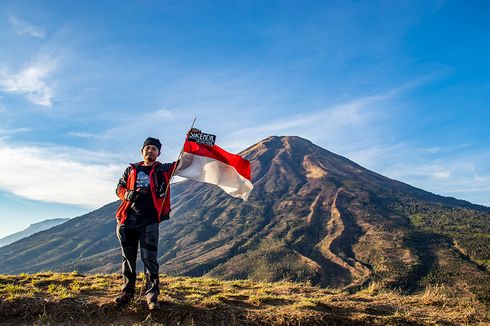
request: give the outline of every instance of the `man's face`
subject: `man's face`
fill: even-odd
[[[160,153],[157,147],[153,145],[146,145],[142,150],[143,160],[151,162],[156,161]]]

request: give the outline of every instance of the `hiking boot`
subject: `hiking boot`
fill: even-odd
[[[160,305],[157,299],[155,298],[150,298],[152,299],[147,299],[147,301],[148,307],[150,311],[155,311],[160,309]]]
[[[134,295],[133,293],[122,293],[122,294],[114,299],[115,303],[120,306],[126,305],[127,304],[133,299]]]

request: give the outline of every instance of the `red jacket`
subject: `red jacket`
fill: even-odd
[[[170,205],[170,188],[169,186],[165,199],[165,203],[162,208],[163,197],[159,197],[157,194],[157,189],[161,189],[165,190],[172,173],[176,166],[176,162],[163,164],[157,161],[153,166],[149,174],[150,182],[150,190],[157,215],[154,220],[159,222],[158,223],[169,218],[169,214],[171,210]],[[134,190],[137,176],[137,166],[144,164],[142,162],[132,164],[126,169],[117,186],[116,193],[122,201],[116,213],[116,217],[120,224],[124,224],[127,217],[127,212],[132,203],[124,199],[127,190]]]

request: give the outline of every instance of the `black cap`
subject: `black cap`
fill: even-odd
[[[149,145],[153,145],[157,147],[160,153],[162,145],[159,139],[151,137],[148,137],[144,142],[142,148],[142,150],[145,146]]]

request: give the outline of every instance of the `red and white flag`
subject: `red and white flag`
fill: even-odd
[[[233,197],[241,198],[246,201],[253,187],[251,180],[251,173],[250,162],[238,155],[227,152],[216,145],[208,145],[186,140],[184,146],[182,155],[178,166],[176,170],[175,175],[198,181],[204,182],[217,185]]]

